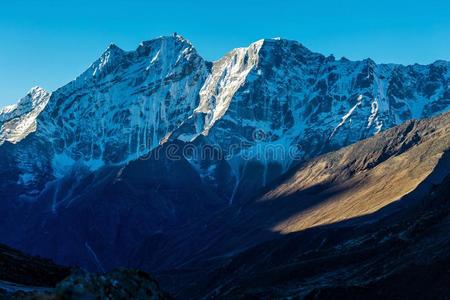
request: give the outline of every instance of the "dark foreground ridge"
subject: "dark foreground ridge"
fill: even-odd
[[[85,299],[171,299],[168,295],[161,291],[158,284],[149,274],[139,270],[123,269],[118,269],[105,274],[93,274],[56,265],[48,260],[29,256],[0,244],[0,299],[32,299],[36,300]]]
[[[3,245],[0,245],[0,281],[4,281],[11,282],[22,285],[30,285],[40,287],[44,287],[55,286],[57,283],[70,274],[70,269],[56,265],[50,261],[45,259],[30,257],[20,252]]]

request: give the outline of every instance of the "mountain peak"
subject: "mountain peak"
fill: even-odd
[[[182,42],[186,42],[190,44],[191,44],[191,42],[175,32],[174,32],[171,37],[172,37]]]
[[[114,43],[110,43],[110,44],[107,48],[104,53],[124,53],[125,51],[119,47]]]
[[[323,57],[323,55],[312,51],[301,43],[297,41],[293,40],[286,39],[279,37],[274,38],[268,38],[259,40],[253,43],[252,45],[256,46],[260,49],[261,53],[265,53],[265,54],[270,56],[274,55],[278,55],[286,57],[291,56],[295,54],[294,56],[314,59],[318,57]]]
[[[267,38],[261,39],[255,42],[256,43],[262,43],[280,46],[293,46],[291,45],[299,46],[311,52],[311,50],[310,50],[301,43],[297,41],[283,38],[281,37],[275,37],[273,38]]]
[[[6,115],[11,113],[22,107],[27,106],[31,108],[35,103],[36,105],[37,100],[45,96],[51,94],[44,89],[38,86],[35,86],[30,89],[25,96],[20,99],[19,101],[14,104],[6,106],[7,107],[0,108],[0,121],[7,118]]]
[[[35,86],[28,91],[26,95],[19,100],[16,104],[10,105],[0,110],[0,114],[4,114],[10,112],[18,110],[23,111],[23,110],[28,111],[38,105],[43,99],[47,99],[50,95],[50,93],[41,87]]]
[[[193,47],[192,43],[186,39],[176,33],[172,34],[174,35],[161,36],[157,38],[149,40],[143,41],[140,43],[137,49],[138,53],[146,53],[148,49],[153,47],[156,45],[160,45],[163,43],[171,43],[174,45],[185,45],[191,47]]]
[[[97,76],[103,73],[105,69],[106,70],[109,70],[113,68],[118,64],[125,55],[127,52],[120,48],[115,44],[111,43],[102,54],[99,59],[92,64],[92,66],[93,70],[92,75]]]
[[[29,90],[29,92],[15,104],[6,107],[0,110],[0,146],[6,141],[13,143],[19,142],[30,133],[36,131],[36,118],[46,106],[50,98],[51,94],[44,89],[38,86],[35,86]]]
[[[446,68],[450,67],[450,62],[443,60],[437,60],[431,64],[432,66],[441,67],[448,67]]]
[[[27,95],[29,95],[33,98],[35,98],[42,95],[49,94],[49,92],[43,88],[39,86],[34,86],[28,91]]]
[[[33,87],[28,91],[30,92],[37,91],[41,91],[41,90],[45,91],[46,90],[39,86],[35,86]]]

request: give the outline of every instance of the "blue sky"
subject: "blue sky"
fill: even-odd
[[[0,10],[0,106],[16,102],[31,86],[39,85],[51,91],[71,81],[92,63],[112,41],[125,50],[135,49],[140,41],[177,32],[191,41],[206,59],[215,60],[233,48],[246,45],[261,38],[280,37],[297,40],[312,50],[328,55],[343,56],[353,59],[373,58],[376,62],[417,63],[430,63],[438,59],[450,60],[450,1],[387,0],[369,1],[356,0],[332,1],[246,0],[208,1],[97,1],[91,0],[67,1],[1,1]]]

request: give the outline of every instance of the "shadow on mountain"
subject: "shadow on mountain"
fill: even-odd
[[[306,299],[326,299],[353,298],[376,299],[382,296],[390,298],[442,298],[449,294],[450,242],[447,235],[450,230],[450,198],[449,151],[443,157],[432,175],[417,189],[389,207],[370,215],[308,229],[296,233],[272,235],[271,239],[231,257],[223,258],[221,262],[216,264],[191,265],[187,268],[159,274],[164,285],[172,288],[174,294],[183,298],[268,299],[302,296]],[[397,210],[395,214],[385,215],[385,210]],[[439,171],[447,171],[447,177],[440,177],[444,174]]]
[[[255,201],[248,201],[240,205],[233,206],[212,214],[200,223],[180,228],[173,232],[168,232],[166,242],[157,244],[165,251],[177,252],[186,255],[175,264],[178,270],[210,268],[214,264],[223,262],[262,243],[272,240],[291,232],[313,232],[305,235],[310,239],[318,241],[314,246],[303,240],[303,251],[308,251],[309,247],[317,247],[323,240],[315,240],[314,235],[323,236],[311,227],[322,228],[325,233],[332,228],[353,225],[360,228],[365,224],[371,226],[380,219],[395,213],[395,216],[412,206],[447,174],[449,169],[448,152],[450,139],[446,116],[433,121],[411,122],[373,138],[301,164],[258,196]],[[151,241],[141,252],[151,253]],[[159,270],[155,265],[144,264],[140,267]],[[274,193],[273,189],[281,191]]]
[[[37,202],[14,202],[17,207],[2,206],[2,213],[10,219],[2,220],[1,235],[2,241],[35,255],[53,258],[56,262],[68,265],[80,265],[91,270],[103,272],[118,266],[134,267],[158,273],[164,288],[182,297],[201,297],[215,290],[220,295],[237,295],[241,289],[255,293],[260,290],[277,294],[276,290],[290,284],[285,290],[292,294],[301,293],[306,295],[311,289],[323,287],[320,282],[325,280],[326,286],[339,286],[339,279],[344,284],[355,278],[363,284],[380,276],[379,269],[371,257],[385,252],[397,257],[401,251],[395,245],[404,243],[401,228],[408,229],[410,224],[403,224],[414,207],[450,170],[448,154],[449,140],[448,114],[432,120],[412,121],[357,144],[321,156],[301,164],[257,195],[229,205],[229,199],[207,184],[187,159],[174,160],[167,157],[141,159],[119,167],[108,167],[92,172],[81,164],[65,177],[49,182]],[[397,267],[406,264],[398,259],[398,266],[389,257],[379,256]],[[410,254],[411,261],[418,259]],[[161,147],[170,147],[169,142]],[[420,210],[416,216],[421,219]]]

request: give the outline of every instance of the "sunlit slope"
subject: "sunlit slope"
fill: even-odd
[[[450,166],[444,166],[449,163],[440,161],[444,152],[450,149],[450,114],[447,113],[437,118],[420,121],[412,121],[369,139],[326,155],[321,156],[302,165],[279,184],[260,198],[257,202],[273,202],[274,208],[279,201],[283,201],[283,206],[277,209],[290,208],[298,212],[275,225],[273,230],[285,233],[297,231],[314,226],[332,223],[373,213],[388,205],[401,199],[415,190],[421,185],[428,185],[427,181],[437,181],[444,176],[446,171],[450,173]]]

